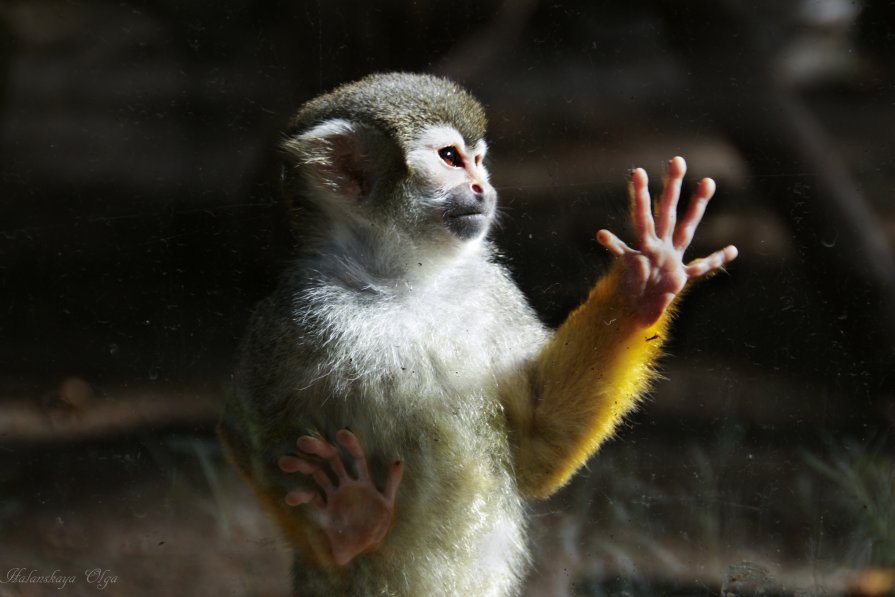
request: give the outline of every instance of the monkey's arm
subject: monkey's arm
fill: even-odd
[[[235,400],[230,399],[224,411],[224,416],[217,429],[224,454],[250,487],[261,505],[273,519],[289,543],[309,561],[319,566],[331,566],[336,562],[322,529],[303,512],[291,507],[283,498],[286,492],[281,484],[274,481],[271,471],[278,465],[272,457],[268,463],[268,452],[254,441],[263,434],[261,426],[255,425],[253,415]]]
[[[303,436],[297,440],[297,455],[282,455],[275,465],[284,473],[297,473],[313,478],[313,487],[306,483],[287,492],[278,484],[272,482],[266,469],[270,463],[254,462],[248,454],[262,453],[259,449],[251,449],[243,435],[232,428],[225,417],[218,428],[218,435],[227,457],[242,474],[264,507],[273,517],[289,542],[311,562],[322,567],[347,565],[358,555],[379,545],[392,525],[397,490],[403,474],[403,464],[399,461],[391,463],[385,489],[380,492],[374,484],[367,467],[365,454],[360,442],[354,434],[344,428],[335,436],[353,459],[356,478],[351,477],[344,466],[339,448],[317,437]]]
[[[521,491],[530,497],[543,498],[560,489],[614,431],[626,413],[631,411],[654,377],[654,364],[661,352],[675,302],[689,281],[722,267],[737,256],[733,245],[686,265],[681,261],[716,185],[709,178],[701,181],[681,222],[675,225],[676,208],[686,167],[683,158],[671,159],[663,192],[653,220],[645,170],[634,170],[630,184],[633,218],[639,250],[633,250],[606,229],[598,232],[598,241],[617,256],[609,273],[595,285],[584,304],[572,313],[538,355],[533,365],[530,396],[515,396],[506,401],[509,420],[516,437],[517,453],[516,472]]]
[[[225,415],[218,427],[218,434],[225,456],[235,467],[250,487],[262,506],[274,520],[290,544],[303,554],[305,558],[319,566],[329,566],[336,563],[322,531],[308,520],[304,513],[298,512],[284,501],[284,489],[278,484],[273,482],[266,470],[268,465],[259,461],[259,455],[265,453],[244,433],[250,419],[245,416],[239,418],[240,424],[233,424],[233,419],[229,411],[225,409]]]
[[[343,429],[336,434],[336,439],[352,458],[357,479],[350,476],[343,464],[339,448],[319,438],[304,436],[297,440],[298,455],[284,455],[279,458],[278,465],[282,471],[312,476],[317,488],[303,487],[291,490],[285,497],[285,503],[292,507],[311,507],[317,512],[321,529],[328,540],[331,555],[336,565],[345,566],[360,554],[378,546],[386,536],[392,524],[397,490],[403,475],[403,465],[399,460],[391,463],[385,489],[380,492],[371,479],[364,451],[358,438],[349,430]],[[335,478],[335,483],[325,469],[324,462],[329,463],[329,468]]]

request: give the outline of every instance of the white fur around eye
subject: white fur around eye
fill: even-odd
[[[483,140],[479,140],[474,148],[468,148],[462,136],[455,128],[443,125],[438,125],[425,128],[411,146],[407,156],[407,163],[412,169],[422,173],[437,186],[443,189],[449,189],[468,181],[469,175],[465,169],[453,167],[445,163],[438,154],[439,150],[446,147],[455,147],[461,152],[464,162],[473,164],[481,173],[484,179],[487,180],[487,171],[480,165],[476,165],[476,156],[481,154],[483,158],[488,146]]]

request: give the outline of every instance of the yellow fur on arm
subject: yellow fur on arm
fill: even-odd
[[[568,482],[571,477],[614,431],[625,415],[633,409],[655,376],[654,363],[660,355],[671,315],[668,309],[656,323],[646,328],[637,324],[632,308],[621,287],[622,268],[616,263],[608,274],[593,288],[584,304],[572,312],[538,356],[534,369],[532,392],[536,401],[524,412],[515,412],[518,454],[516,466],[520,489],[527,497],[546,498]]]

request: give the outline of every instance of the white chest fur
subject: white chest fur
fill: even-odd
[[[361,388],[366,394],[380,388],[385,391],[440,400],[451,397],[492,394],[495,386],[507,372],[519,369],[519,363],[538,350],[546,335],[520,294],[497,265],[489,264],[475,277],[467,271],[389,294],[360,292],[335,286],[320,286],[307,290],[302,298],[309,309],[298,317],[326,348],[317,366],[319,378],[328,378],[335,392]]]

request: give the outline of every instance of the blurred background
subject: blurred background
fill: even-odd
[[[709,1],[455,0],[449,3],[250,0],[140,1],[2,0],[0,12],[0,595],[283,595],[289,586],[287,548],[222,455],[213,434],[218,408],[252,304],[271,290],[288,255],[288,228],[276,194],[276,147],[283,124],[303,100],[376,70],[424,71],[453,77],[483,101],[490,118],[490,169],[502,203],[501,225],[494,236],[512,273],[545,322],[557,326],[609,263],[593,236],[600,227],[626,230],[625,170],[642,165],[659,181],[665,161],[679,153],[689,160],[688,184],[709,175],[720,185],[692,250],[695,257],[734,242],[741,254],[727,272],[700,284],[687,296],[653,397],[574,483],[548,502],[532,505],[535,560],[526,595],[893,595],[895,562],[895,184],[895,4],[884,0]],[[75,583],[10,581],[10,570],[77,577]]]

